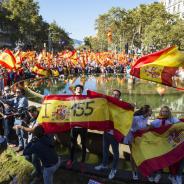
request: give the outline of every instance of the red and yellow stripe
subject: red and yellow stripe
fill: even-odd
[[[116,99],[92,92],[88,92],[88,95],[81,96],[69,95],[50,95],[45,97],[37,121],[42,124],[45,129],[46,133],[54,133],[67,131],[73,127],[78,126],[94,130],[105,131],[113,129],[115,130],[117,140],[120,141],[125,134],[126,136],[132,124],[133,112],[133,108],[130,104],[116,100]]]
[[[174,164],[180,160],[184,157],[184,123],[183,122],[158,128],[153,128],[149,130],[145,131],[138,131],[134,136],[134,141],[132,145],[132,154],[136,164],[141,172],[144,176],[148,176],[152,174],[152,173],[156,171],[170,166]]]
[[[14,56],[10,50],[6,49],[3,53],[0,54],[0,64],[4,67],[10,69],[14,69],[16,64],[16,60]]]
[[[132,75],[139,78],[164,84],[166,85],[175,87],[172,82],[172,78],[175,74],[178,67],[183,66],[184,66],[184,54],[179,51],[174,45],[173,47],[167,48],[163,50],[159,51],[143,57],[137,60],[137,61],[134,65],[131,70],[131,75]]]

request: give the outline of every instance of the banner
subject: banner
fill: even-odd
[[[180,123],[173,124],[158,128],[154,128],[144,131],[139,131],[134,134],[134,140],[132,144],[132,155],[136,164],[142,175],[147,176],[151,175],[154,172],[174,164],[180,160],[184,157],[184,123],[180,121]]]
[[[173,46],[174,47],[167,48],[163,50],[144,56],[136,61],[131,70],[130,74],[138,78],[139,78],[160,83],[165,85],[184,89],[184,81],[179,81],[180,76],[184,70],[181,71],[182,67],[184,67],[184,53],[180,52],[177,48]]]
[[[118,141],[121,141],[124,136],[127,135],[131,126],[133,117],[133,107],[129,104],[125,102],[122,102],[112,97],[107,98],[107,96],[99,94],[94,92],[88,91],[88,95],[83,95],[79,96],[73,95],[53,95],[45,96],[37,121],[42,124],[44,128],[47,133],[54,133],[67,131],[76,126],[87,128],[93,130],[105,131],[109,130],[114,129]]]

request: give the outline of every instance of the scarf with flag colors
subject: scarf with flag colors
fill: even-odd
[[[131,127],[133,116],[133,112],[134,108],[132,105],[122,101],[120,101],[114,98],[91,91],[88,91],[88,95],[82,95],[78,96],[74,95],[53,95],[45,96],[39,115],[37,119],[38,123],[42,124],[47,134],[48,133],[55,133],[67,131],[76,126],[78,126],[94,130],[107,131],[113,129],[115,137],[117,141],[121,141],[124,136],[128,134],[129,130]]]
[[[145,176],[149,176],[154,172],[167,167],[171,166],[181,160],[184,156],[184,122],[174,124],[170,125],[168,125],[158,128],[152,128],[148,130],[142,131],[137,131],[134,135],[134,140],[132,144],[132,155],[137,166],[141,173]]]
[[[180,52],[175,46],[173,46],[157,52],[144,56],[137,60],[133,66],[130,73],[135,77],[151,81],[163,84],[168,86],[177,87],[175,83],[175,76],[177,75],[177,71],[180,67],[184,67],[184,53]]]

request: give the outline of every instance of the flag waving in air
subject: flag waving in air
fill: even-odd
[[[44,97],[44,101],[37,120],[44,128],[47,133],[55,133],[67,131],[76,126],[78,126],[94,130],[104,131],[113,129],[115,133],[115,137],[117,141],[121,141],[124,136],[128,134],[130,128],[132,123],[134,107],[132,105],[122,101],[120,101],[111,97],[94,92],[88,90],[88,94],[79,96],[73,95],[50,95]]]
[[[16,60],[14,56],[10,50],[6,49],[3,53],[0,54],[0,65],[1,65],[6,68],[10,69],[14,69],[16,64]]]
[[[179,84],[179,79],[178,81],[179,76],[178,74],[179,68],[180,68],[184,67],[184,53],[180,52],[174,45],[173,47],[167,48],[163,50],[141,57],[143,58],[138,59],[136,63],[133,66],[130,73],[135,77],[151,81],[163,84],[165,85],[184,89],[184,84],[183,86]]]

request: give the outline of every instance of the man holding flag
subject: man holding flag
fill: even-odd
[[[71,169],[74,158],[74,155],[77,143],[77,138],[79,134],[81,138],[82,150],[82,156],[81,163],[84,163],[85,162],[86,154],[86,143],[87,129],[85,128],[80,127],[76,126],[77,127],[72,128],[70,134],[71,132],[71,136],[70,151],[70,160],[68,160],[67,164],[67,168]],[[82,95],[84,89],[82,85],[81,86],[80,84],[75,86],[75,95]]]
[[[119,157],[119,144],[117,140],[116,140],[114,136],[114,132],[112,128],[111,130],[104,132],[103,137],[103,160],[101,164],[95,167],[95,170],[100,170],[109,168],[107,167],[109,158],[109,149],[110,145],[111,145],[113,152],[113,159],[112,168],[110,172],[108,177],[109,179],[113,179],[115,176],[117,172],[117,168]],[[112,96],[117,99],[120,100],[121,94],[122,93],[118,90],[116,89],[112,91]]]

